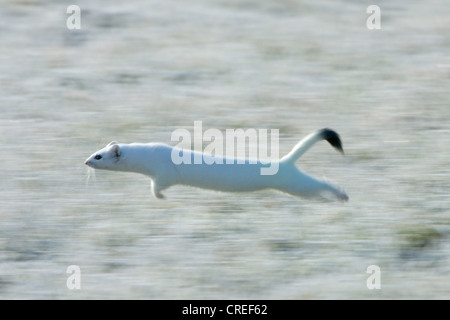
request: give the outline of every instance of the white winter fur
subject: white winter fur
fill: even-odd
[[[190,151],[182,150],[160,143],[139,144],[141,143],[123,144],[112,142],[92,155],[86,160],[85,164],[93,168],[120,171],[126,171],[139,173],[149,176],[152,180],[152,194],[158,198],[164,198],[161,192],[171,186],[179,184],[220,191],[233,192],[242,192],[253,191],[271,188],[297,196],[314,197],[321,197],[326,193],[330,193],[343,201],[347,201],[348,197],[342,190],[324,181],[319,180],[300,171],[295,165],[295,161],[316,142],[324,139],[319,132],[309,135],[301,141],[284,157],[278,161],[278,172],[273,175],[261,175],[261,168],[271,166],[258,161],[255,165],[246,160],[244,164],[239,164],[235,161],[229,165],[225,157],[220,161],[213,161],[216,156]],[[172,162],[172,152],[183,152],[188,154],[191,159],[191,164],[181,164],[177,165]],[[200,164],[193,164],[194,154],[200,155],[204,159],[209,158],[210,161],[204,161]]]

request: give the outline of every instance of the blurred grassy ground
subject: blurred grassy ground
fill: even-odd
[[[319,1],[309,4],[299,1],[190,1],[139,1],[106,5],[93,1],[78,1],[82,11],[82,30],[69,32],[66,27],[66,7],[56,0],[43,3],[1,1],[0,24],[0,141],[2,146],[0,248],[0,298],[159,298],[163,299],[194,298],[281,298],[285,299],[330,298],[449,298],[449,164],[450,72],[448,15],[450,8],[445,0],[404,5],[380,1],[382,30],[373,31],[366,28],[368,2],[350,1],[334,3]],[[83,160],[110,141],[133,142],[159,141],[169,143],[172,130],[192,127],[195,120],[203,120],[203,128],[270,128],[280,129],[280,155],[287,153],[305,134],[323,127],[332,127],[342,135],[346,157],[342,157],[325,144],[320,144],[305,155],[299,165],[313,175],[324,176],[345,187],[351,199],[348,204],[311,202],[270,191],[245,194],[223,194],[181,187],[168,190],[166,202],[151,198],[148,177],[122,173],[98,172],[88,182]],[[82,274],[81,291],[69,291],[66,286],[66,267],[79,264]],[[381,266],[381,290],[366,289],[366,268],[373,264]]]

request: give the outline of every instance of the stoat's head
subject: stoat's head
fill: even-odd
[[[85,162],[86,165],[95,169],[117,170],[118,168],[117,164],[120,159],[121,155],[121,151],[119,146],[117,142],[113,141],[108,144],[107,146],[91,155]]]

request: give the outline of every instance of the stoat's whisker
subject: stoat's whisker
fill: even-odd
[[[87,187],[91,179],[95,181],[96,177],[94,168],[88,167],[87,172],[86,183],[86,187]]]

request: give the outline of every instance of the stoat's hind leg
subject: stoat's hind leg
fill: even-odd
[[[282,191],[289,193],[296,196],[308,197],[313,198],[326,198],[324,199],[336,198],[341,201],[345,202],[349,199],[346,193],[342,190],[325,181],[318,180],[311,177],[307,177],[303,183],[297,183],[293,182],[286,185],[279,189]]]
[[[321,181],[321,185],[316,187],[318,188],[314,190],[312,190],[315,197],[316,196],[317,196],[325,198],[335,197],[339,200],[343,202],[345,202],[349,200],[349,198],[345,192],[341,189],[325,181]]]
[[[333,186],[332,185],[334,195],[341,201],[343,202],[347,202],[349,199],[348,195],[344,191]]]
[[[163,190],[168,187],[163,187],[159,184],[153,180],[152,179],[151,186],[151,190],[154,197],[160,199],[165,199],[165,196],[160,192]]]

